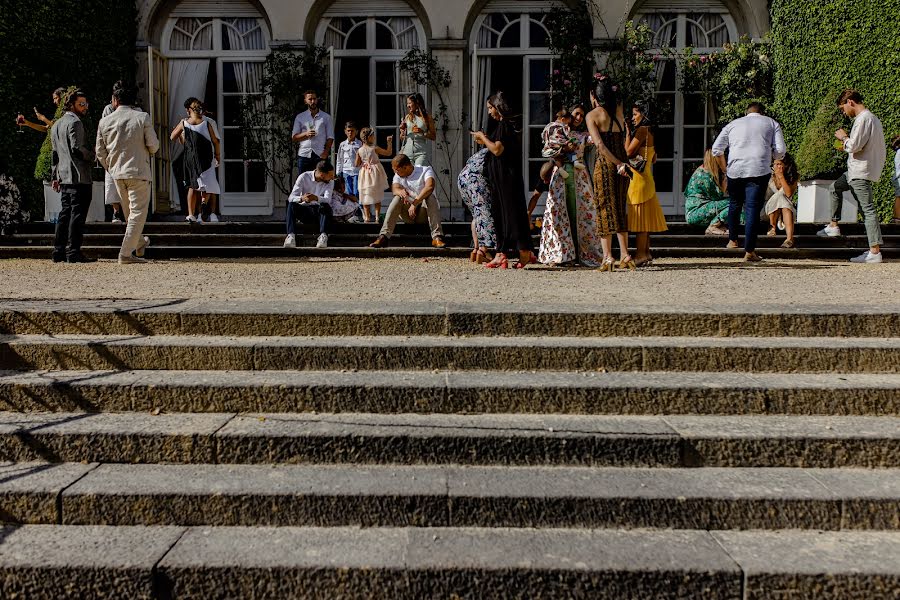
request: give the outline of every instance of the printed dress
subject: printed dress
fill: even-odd
[[[706,227],[715,222],[722,223],[727,223],[727,216],[730,202],[728,197],[721,191],[710,172],[700,166],[692,175],[685,190],[685,221],[691,225],[698,225]]]
[[[546,206],[544,214],[538,260],[543,264],[556,265],[577,261],[586,266],[598,266],[602,260],[602,251],[597,233],[596,209],[594,203],[592,183],[586,169],[573,169],[571,164],[564,165],[569,175],[569,179],[563,179],[558,170],[554,172],[550,182]],[[588,140],[588,135],[579,135],[575,132],[580,144],[577,154],[581,155]],[[577,239],[572,235],[573,223],[577,233]],[[570,209],[574,209],[574,219],[570,218]]]
[[[483,148],[470,157],[465,166],[458,176],[458,186],[463,200],[472,215],[479,246],[493,249],[496,245],[496,233],[493,216],[491,212],[491,195],[490,186],[484,175],[485,158],[488,152],[487,148]]]
[[[627,200],[629,179],[618,174],[616,165],[605,158],[602,154],[598,153],[594,174],[595,201],[597,208],[597,230],[599,235],[605,236],[628,232],[627,217]],[[620,161],[627,162],[627,155],[624,144],[625,136],[624,131],[612,131],[612,119],[609,130],[601,133],[603,143],[612,154]]]

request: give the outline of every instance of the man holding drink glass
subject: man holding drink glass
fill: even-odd
[[[327,160],[334,141],[334,129],[332,119],[330,115],[319,109],[318,104],[319,99],[315,91],[309,90],[304,93],[304,100],[309,109],[296,116],[292,131],[292,141],[299,142],[298,159],[298,176],[305,172],[314,171],[318,163],[322,160]]]

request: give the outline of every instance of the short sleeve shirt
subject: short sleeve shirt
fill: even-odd
[[[399,185],[413,195],[418,195],[425,187],[428,179],[436,180],[434,170],[429,166],[416,166],[408,177],[401,177],[395,174],[392,182]]]

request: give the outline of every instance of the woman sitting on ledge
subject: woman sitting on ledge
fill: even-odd
[[[728,231],[726,227],[729,204],[729,198],[727,194],[727,178],[721,169],[710,148],[704,154],[703,165],[697,168],[691,177],[685,191],[685,218],[688,224],[707,226],[705,235],[728,236]]]

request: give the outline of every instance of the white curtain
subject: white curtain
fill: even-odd
[[[169,59],[169,131],[173,130],[186,115],[183,102],[190,97],[202,98],[206,89],[208,74],[211,63],[209,59],[188,60],[176,59]],[[177,142],[170,142],[171,164],[183,154],[183,146]],[[173,168],[172,175],[171,196],[173,200],[178,198],[177,176]]]
[[[473,123],[476,127],[486,131],[487,126],[486,99],[494,92],[491,88],[492,74],[492,58],[489,56],[478,56],[478,76],[476,82],[476,95],[477,118]]]
[[[332,47],[332,68],[330,86],[330,92],[332,96],[330,99],[332,109],[331,114],[332,119],[336,119],[339,108],[341,73],[341,59],[333,56],[334,50]],[[342,125],[335,124],[335,130],[342,130]]]

